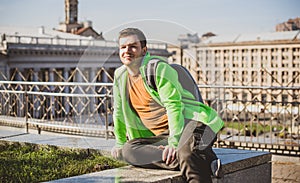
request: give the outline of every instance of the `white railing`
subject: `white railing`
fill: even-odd
[[[79,46],[90,46],[111,47],[118,47],[118,43],[115,41],[99,40],[91,38],[72,39],[70,38],[50,37],[40,37],[26,36],[10,35],[6,35],[5,38],[6,38],[6,42],[10,43],[25,44],[37,44],[58,45]],[[163,50],[167,49],[167,44],[161,43],[148,43],[147,45],[149,49],[163,49]]]

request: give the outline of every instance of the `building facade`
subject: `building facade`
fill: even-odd
[[[82,36],[65,33],[43,27],[37,28],[26,28],[0,27],[1,40],[0,45],[0,62],[1,80],[16,81],[71,82],[112,82],[114,70],[122,64],[118,55],[118,44],[115,42],[95,39]],[[168,57],[167,45],[163,44],[154,44],[148,43],[150,53]]]
[[[196,81],[199,85],[220,86],[233,86],[256,87],[300,87],[300,31],[292,31],[290,32],[279,32],[249,35],[227,36],[216,36],[203,40],[198,44],[190,44],[188,49],[183,50],[183,56],[171,59],[171,62],[177,62],[180,58],[182,64],[190,70]],[[265,101],[300,101],[299,94],[272,94],[267,90],[263,91],[254,89],[250,92],[246,93],[241,92],[237,93],[233,92],[220,94],[226,99],[238,99],[248,101],[254,100]],[[203,97],[207,99],[211,99],[219,97],[220,93],[214,94],[210,88],[204,88],[202,92]],[[171,51],[176,52],[173,47]],[[178,47],[177,52],[181,52]]]

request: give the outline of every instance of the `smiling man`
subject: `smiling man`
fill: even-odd
[[[121,31],[119,35],[119,55],[123,65],[115,71],[114,87],[113,91],[114,95],[114,128],[116,139],[116,144],[111,153],[113,157],[122,159],[135,166],[150,168],[162,168],[172,170],[181,170],[182,174],[188,182],[211,182],[211,175],[220,176],[220,170],[221,166],[220,161],[212,150],[212,146],[216,139],[216,134],[223,126],[223,122],[214,110],[200,102],[196,101],[194,96],[188,91],[182,88],[178,80],[178,74],[167,62],[158,62],[155,73],[155,81],[157,86],[157,90],[150,87],[147,83],[145,77],[146,68],[149,61],[160,58],[151,56],[147,51],[147,43],[145,35],[138,29],[132,28],[128,28]]]

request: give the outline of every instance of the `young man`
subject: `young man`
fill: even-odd
[[[216,134],[223,126],[223,122],[213,109],[195,100],[195,97],[189,92],[183,88],[179,82],[177,73],[171,66],[164,62],[159,62],[156,68],[155,81],[157,89],[153,89],[146,83],[145,74],[145,68],[150,60],[154,58],[147,52],[146,39],[143,33],[138,29],[132,28],[128,28],[121,31],[119,35],[119,55],[123,65],[115,71],[114,88],[113,87],[114,99],[114,128],[116,139],[116,146],[112,149],[111,153],[113,157],[122,159],[133,165],[148,168],[161,168],[173,170],[181,170],[182,174],[188,182],[211,182],[211,175],[219,176],[220,163],[212,149],[212,145],[216,139]]]

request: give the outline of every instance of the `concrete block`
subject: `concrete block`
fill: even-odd
[[[231,182],[240,183],[238,182],[247,183],[266,183],[271,182],[271,154],[267,152],[262,152],[246,150],[228,149],[214,149],[214,150],[222,162],[224,174],[225,174],[223,178],[219,179],[213,179],[213,183],[233,183]],[[149,169],[139,168],[131,166],[127,166],[121,168],[102,171],[84,175],[67,178],[53,181],[51,181],[55,183],[70,182],[103,182],[107,183],[114,182],[130,182],[165,183],[180,183],[184,181],[179,171],[174,171],[153,169]]]

